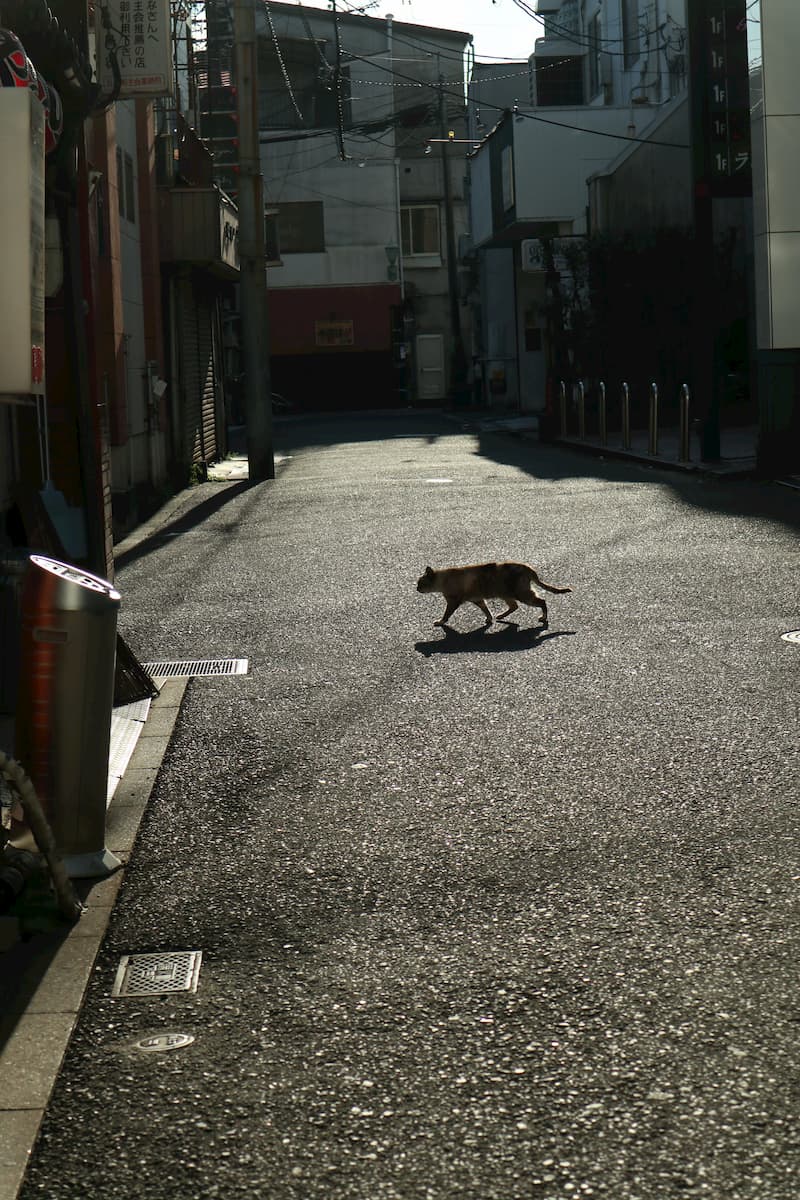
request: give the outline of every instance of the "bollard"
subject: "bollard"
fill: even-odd
[[[649,422],[649,454],[654,456],[658,454],[658,388],[656,383],[652,381],[650,389]]]
[[[679,407],[680,431],[679,461],[684,462],[690,461],[690,430],[689,421],[690,391],[687,384],[683,384],[681,388]]]
[[[566,438],[567,430],[567,409],[566,384],[564,380],[561,380],[559,389],[560,397],[560,414],[561,436]]]
[[[79,568],[39,555],[31,555],[22,594],[21,653],[16,722],[16,755],[36,790],[68,875],[74,878],[107,875],[121,864],[105,846],[105,836],[111,720],[113,702],[117,615],[121,597],[110,583]]]
[[[579,381],[577,385],[578,399],[578,436],[581,440],[585,440],[585,390],[583,381]]]
[[[630,393],[628,384],[625,381],[622,385],[622,448],[628,451],[631,447],[630,414]]]
[[[600,444],[605,447],[607,444],[607,422],[606,399],[606,388],[604,382],[601,381],[599,385],[599,410],[598,415]]]

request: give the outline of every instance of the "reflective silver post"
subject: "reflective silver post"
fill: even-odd
[[[680,420],[680,434],[679,461],[684,462],[690,461],[690,428],[689,424],[690,392],[688,385],[684,383],[681,388],[679,408]]]
[[[658,454],[658,388],[656,383],[652,381],[650,389],[649,420],[649,453],[654,456]]]
[[[599,412],[598,416],[599,426],[599,435],[601,446],[607,446],[607,421],[606,390],[605,383],[601,381],[599,384]]]

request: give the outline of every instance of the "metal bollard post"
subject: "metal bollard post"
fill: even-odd
[[[585,390],[583,381],[582,380],[577,383],[578,399],[578,436],[581,440],[585,440]]]
[[[605,447],[607,444],[607,422],[606,399],[606,388],[604,382],[599,382],[599,411],[598,415],[600,444]]]
[[[567,431],[567,404],[566,383],[561,379],[559,388],[560,398],[560,415],[561,437],[566,437]]]
[[[622,448],[628,451],[631,447],[630,414],[630,391],[627,382],[622,383]]]
[[[690,461],[690,432],[689,419],[690,391],[687,384],[682,384],[679,404],[680,422],[680,432],[679,461],[684,462]]]
[[[658,454],[658,388],[656,383],[652,381],[650,389],[649,422],[649,454],[654,456]]]

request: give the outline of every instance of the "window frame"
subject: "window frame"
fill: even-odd
[[[280,259],[285,259],[288,255],[305,254],[320,254],[326,252],[325,222],[325,207],[323,201],[286,201],[269,205],[270,210],[278,210],[274,213],[277,235],[277,243]],[[307,214],[314,213],[313,228],[308,228],[304,231],[308,236],[309,244],[300,247],[291,244],[293,239],[289,236],[287,245],[287,226],[282,223],[282,216],[285,218],[290,207],[297,211],[302,207]]]
[[[403,259],[429,259],[434,258],[441,259],[441,219],[439,202],[427,202],[407,204],[401,204],[401,250]],[[431,211],[435,213],[436,224],[435,237],[435,248],[415,249],[414,244],[414,224],[412,214],[416,211]]]

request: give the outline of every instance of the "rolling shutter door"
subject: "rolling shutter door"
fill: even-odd
[[[207,285],[199,275],[181,279],[181,296],[179,329],[184,401],[183,424],[183,443],[188,464],[208,463],[217,457],[216,414],[216,376],[214,352],[215,300]]]

